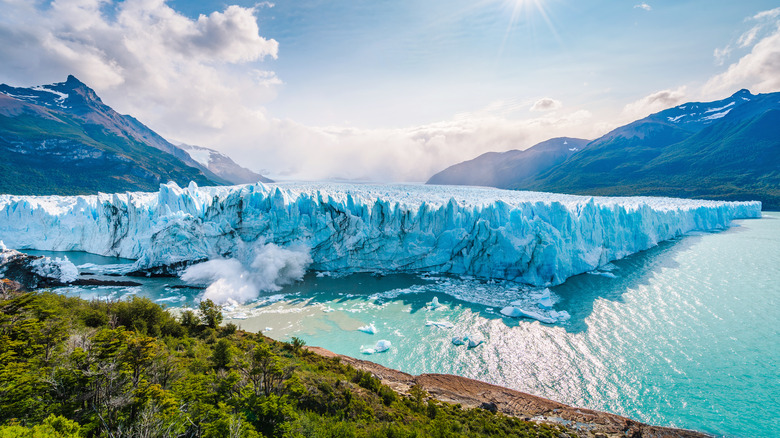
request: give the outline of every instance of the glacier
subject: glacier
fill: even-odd
[[[308,269],[338,273],[368,272],[391,273],[438,273],[515,281],[540,287],[560,284],[571,276],[591,271],[612,261],[692,231],[707,231],[727,228],[732,220],[761,217],[761,202],[728,202],[646,197],[591,197],[473,187],[392,184],[284,183],[213,187],[199,187],[192,182],[186,189],[169,182],[154,193],[103,194],[88,196],[26,196],[0,195],[0,238],[10,248],[85,252],[136,259],[134,269],[148,272],[167,265],[182,268],[204,261],[239,259],[251,274],[268,269],[273,276]],[[253,284],[264,284],[270,280],[262,278]]]

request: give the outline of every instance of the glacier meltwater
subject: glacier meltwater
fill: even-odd
[[[446,186],[307,183],[261,184],[226,187],[179,187],[171,183],[162,185],[159,192],[67,197],[0,196],[0,239],[10,248],[85,252],[136,259],[134,269],[143,270],[168,266],[184,266],[203,261],[246,259],[247,248],[269,247],[299,253],[308,268],[330,272],[441,273],[516,281],[536,286],[558,285],[571,276],[596,269],[609,262],[694,230],[706,231],[728,227],[732,219],[761,217],[760,202],[726,202],[640,197],[623,198],[575,196],[469,187]],[[256,259],[250,268],[258,270],[266,269],[263,260],[274,260],[273,254],[266,259]]]

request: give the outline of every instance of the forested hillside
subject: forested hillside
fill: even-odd
[[[259,334],[245,333],[232,324],[221,326],[221,309],[209,301],[202,302],[199,312],[186,311],[178,318],[146,298],[118,302],[90,301],[49,293],[7,292],[8,280],[4,280],[0,293],[0,437],[257,437],[350,436],[432,437],[483,436],[548,437],[566,436],[563,428],[516,419],[482,409],[467,409],[429,399],[422,389],[414,386],[408,394],[398,394],[370,374],[342,363],[338,358],[326,358],[306,350],[300,340],[294,338],[292,343],[279,343]]]

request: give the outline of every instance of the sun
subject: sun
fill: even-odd
[[[513,27],[522,21],[532,21],[540,17],[546,24],[552,28],[552,24],[548,13],[545,7],[548,2],[547,0],[503,0],[505,8],[511,12],[510,28]]]

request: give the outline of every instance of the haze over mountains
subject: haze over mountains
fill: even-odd
[[[192,180],[201,185],[234,184],[269,180],[239,166],[223,154],[206,148],[189,146],[185,149],[174,145],[131,116],[121,115],[103,103],[94,91],[73,76],[69,76],[65,82],[27,88],[16,88],[4,84],[0,85],[0,171],[4,175],[0,182],[0,192],[23,195],[42,194],[76,194],[141,190],[157,190],[160,183],[172,181],[184,186]]]
[[[472,160],[452,166],[430,178],[428,184],[460,184],[492,186],[502,188],[593,195],[648,195],[735,200],[761,200],[767,210],[780,209],[780,92],[754,95],[747,90],[740,91],[721,101],[687,103],[659,112],[616,129],[590,142],[566,138],[548,140],[523,151],[485,154]],[[571,151],[564,143],[578,145]]]

